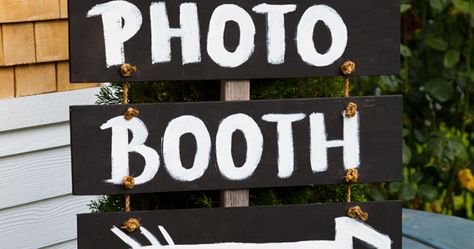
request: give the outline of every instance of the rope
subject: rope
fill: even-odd
[[[136,108],[129,107],[125,113],[124,112],[124,117],[126,120],[130,120],[134,117],[137,117],[139,114],[139,110],[135,109]]]
[[[133,177],[129,176],[125,176],[122,180],[123,180],[123,185],[125,189],[129,189],[133,188],[134,184],[134,180]],[[125,206],[124,208],[125,212],[130,212],[131,210],[131,201],[130,194],[125,194],[124,199]],[[123,83],[122,88],[123,86],[123,104],[128,104],[128,83]],[[134,114],[138,115],[138,109],[135,113],[132,109],[134,108],[128,108],[127,112],[125,114],[125,118],[128,120],[132,118]],[[130,64],[123,64],[121,67],[121,72],[124,77],[126,77],[125,75],[126,71],[125,70],[129,69]]]
[[[124,211],[127,212],[131,212],[131,201],[130,194],[125,194],[125,206]]]
[[[120,68],[120,72],[123,77],[129,77],[136,72],[137,72],[137,67],[132,65],[128,63],[124,63],[126,64],[122,64]]]
[[[134,178],[131,176],[124,176],[122,180],[123,187],[128,190],[132,189],[134,187],[135,183]],[[130,212],[131,210],[131,201],[130,194],[125,194],[125,209],[124,207],[125,212]]]
[[[138,219],[130,218],[120,227],[130,233],[134,231],[140,227],[140,223]],[[137,71],[137,67],[127,63],[124,63],[120,68],[120,72],[123,77],[129,77]],[[135,184],[135,179],[131,176],[123,176],[122,181],[123,187],[128,190],[132,189]],[[133,119],[131,118],[138,116],[139,112],[136,108],[129,107],[124,114],[124,118],[127,120]],[[131,212],[131,195],[127,193],[124,197],[124,212]],[[125,105],[129,103],[128,97],[128,93],[129,89],[128,83],[122,83],[123,93],[123,104]]]
[[[341,72],[346,76],[345,81],[345,88],[344,92],[346,97],[348,97],[350,94],[350,83],[349,76],[355,71],[356,67],[355,63],[349,60],[345,62],[344,62],[341,67]]]
[[[132,218],[129,219],[120,227],[130,233],[134,231],[140,227],[140,223],[138,219]]]
[[[124,188],[128,190],[132,189],[135,185],[135,182],[134,177],[130,176],[124,176],[122,179],[122,181]]]
[[[354,72],[356,68],[356,64],[352,61],[349,60],[344,62],[341,66],[341,71],[345,76],[344,96],[349,98],[350,94],[350,75]],[[346,200],[347,204],[351,204],[351,184],[357,182],[359,175],[358,170],[354,168],[355,169],[350,169],[346,170],[346,174],[344,178],[346,183]],[[352,218],[357,218],[365,222],[368,218],[368,212],[363,212],[359,206],[355,206],[348,209],[347,215]],[[357,104],[353,102],[349,102],[346,106],[345,111],[345,115],[348,119],[354,117],[357,113]]]
[[[358,170],[356,169],[348,169],[347,171],[346,169],[346,174],[344,178],[346,182],[346,201],[348,204],[351,203],[351,183],[353,183],[357,182],[358,178]]]
[[[124,104],[128,104],[128,83],[124,83],[122,84],[123,92],[123,98],[122,103]]]
[[[346,170],[346,173],[344,179],[346,183],[346,200],[347,204],[351,204],[351,185],[352,183],[356,183],[358,180],[359,175],[358,170],[354,168],[355,169],[350,169]],[[349,217],[354,218],[358,218],[359,220],[366,221],[368,218],[368,214],[367,212],[363,212],[361,208],[358,206],[353,206],[348,209],[347,214]]]
[[[368,218],[368,214],[367,212],[363,212],[362,210],[359,206],[356,206],[349,208],[347,215],[352,218],[356,218],[362,220],[362,221],[366,221]]]
[[[354,103],[354,102],[350,102],[346,105],[345,112],[345,116],[349,118],[351,118],[355,116],[357,112],[357,104]]]

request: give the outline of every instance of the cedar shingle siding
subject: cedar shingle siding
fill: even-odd
[[[96,83],[71,85],[69,81],[68,56],[68,39],[67,0],[0,0],[0,99],[32,95],[60,91],[64,91],[98,86]]]

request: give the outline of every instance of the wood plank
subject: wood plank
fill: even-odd
[[[156,7],[157,14],[150,20],[150,2],[134,0],[126,3],[128,9],[138,9],[144,16],[141,29],[133,34],[123,47],[113,38],[116,34],[104,33],[104,27],[114,27],[115,18],[101,18],[100,9],[89,12],[95,6],[104,2],[97,0],[69,0],[71,26],[70,35],[71,82],[138,82],[168,80],[205,80],[310,77],[321,76],[341,76],[340,66],[347,60],[353,60],[358,66],[353,75],[377,75],[400,74],[400,2],[391,0],[361,0],[356,2],[341,0],[295,0],[284,4],[292,4],[294,8],[284,15],[284,22],[272,24],[276,31],[267,34],[268,27],[265,15],[267,9],[261,0],[238,1],[235,5],[226,6],[219,0],[209,0],[204,4],[196,4],[196,12],[191,9],[185,14],[179,12],[181,1],[162,0],[170,14],[164,14],[165,8]],[[180,40],[174,33],[168,33],[169,27],[177,27],[179,22],[173,19],[169,20],[167,15],[175,17],[182,14],[182,20],[195,32],[187,32],[183,49]],[[138,72],[129,77],[123,78],[118,69],[124,63],[131,63],[138,66]],[[106,8],[114,9],[124,5],[112,3]],[[282,7],[280,1],[273,0],[272,4]],[[226,25],[227,21],[235,22],[239,25]],[[138,22],[130,15],[130,23]],[[171,36],[173,41],[169,44],[167,38]],[[153,30],[163,35],[153,35]]]
[[[14,71],[13,67],[8,67],[4,68],[0,68],[0,99],[12,98],[15,96],[14,79]]]
[[[434,248],[423,243],[406,237],[402,237],[402,248],[419,249],[432,249]]]
[[[59,0],[60,2],[59,1],[60,7],[60,17],[63,18],[67,18],[68,16],[68,0]]]
[[[14,194],[8,191],[0,191],[0,209],[4,209],[10,207],[25,204],[71,193],[71,171],[70,146],[58,147],[60,148],[49,149],[18,155],[0,158],[0,173],[2,176],[0,183],[0,189],[12,189],[14,185]]]
[[[70,144],[69,131],[69,126],[68,122],[62,122],[49,125],[40,126],[16,130],[4,132],[0,133],[0,141],[2,145],[0,148],[0,157],[2,157],[35,151],[63,146]]]
[[[15,66],[16,90],[16,96],[26,96],[39,94],[51,92],[55,92],[57,90],[56,81],[56,69],[54,63],[44,63],[40,64],[35,64],[23,66]]]
[[[59,243],[54,245],[48,246],[39,249],[77,249],[77,240],[75,239],[73,240],[71,240]]]
[[[81,83],[71,84],[69,78],[69,63],[67,62],[58,62],[56,63],[57,69],[57,79],[58,91],[67,91],[86,88],[97,87],[100,85],[96,83]]]
[[[0,25],[0,66],[4,65],[4,59],[3,44],[2,25]]]
[[[2,113],[4,118],[0,119],[0,132],[9,130],[26,128],[30,127],[62,122],[69,120],[69,112],[68,107],[71,105],[87,105],[94,104],[97,98],[96,95],[99,91],[99,88],[91,88],[64,92],[60,92],[17,98],[13,99],[3,100],[0,106],[0,113]],[[16,110],[13,112],[8,110]]]
[[[0,3],[0,23],[18,22],[33,21],[41,20],[56,19],[60,17],[59,4],[58,0],[2,0]]]
[[[36,22],[34,26],[35,28],[36,54],[36,58],[37,62],[59,61],[68,59],[68,25],[67,20],[58,20],[54,21],[50,21]]]
[[[336,203],[234,208],[214,208],[171,210],[164,210],[133,212],[83,214],[78,215],[78,249],[94,249],[113,248],[117,249],[134,248],[152,248],[223,249],[227,248],[254,249],[260,248],[265,249],[277,248],[282,249],[341,249],[358,248],[401,249],[401,203],[397,201],[354,203],[370,214],[369,219],[364,222],[359,220],[347,217],[348,204],[344,203]],[[111,229],[119,227],[132,216],[140,221],[140,228],[131,233],[125,233],[118,229]],[[147,229],[149,236],[142,236]],[[133,247],[133,242],[138,245]],[[128,243],[127,238],[132,242]]]
[[[71,106],[71,130],[74,186],[73,193],[82,194],[134,193],[254,188],[284,186],[318,185],[342,183],[346,169],[359,168],[359,182],[397,181],[401,179],[402,111],[402,96],[355,97],[248,101],[178,103],[87,106]],[[132,127],[137,137],[136,146],[143,144],[153,152],[147,153],[147,167],[144,171],[144,158],[135,152],[126,158],[120,156],[129,153],[121,145],[129,141],[117,127]],[[130,190],[122,188],[122,177],[127,174],[142,178],[144,182]],[[140,114],[135,122],[126,123],[123,114],[129,106],[139,109]],[[356,116],[347,118],[343,112],[350,101],[358,105]],[[111,177],[111,168],[123,167],[127,170],[119,170]],[[116,148],[123,148],[123,153],[112,155],[112,151],[122,151]],[[282,123],[289,122],[287,128],[282,128]],[[115,132],[112,139],[111,126]],[[113,177],[113,182],[105,181]]]
[[[4,61],[4,65],[14,65],[32,63],[36,62],[35,47],[34,27],[33,23],[20,23],[16,24],[6,24],[2,25],[3,43]]]
[[[404,209],[402,218],[403,224],[403,236],[419,242],[434,248],[444,248],[448,249],[467,248],[471,248],[474,243],[474,238],[472,235],[472,231],[474,231],[474,221],[452,216],[448,216],[415,210]]]
[[[226,81],[222,80],[220,87],[221,100],[225,101],[246,100],[250,100],[250,81]],[[230,207],[249,206],[249,189],[241,189],[239,190],[221,190],[220,197],[220,205],[223,207]]]
[[[0,216],[4,223],[0,228],[0,243],[3,248],[38,248],[74,239],[76,238],[76,214],[81,213],[90,212],[87,206],[91,199],[95,199],[95,197],[83,197],[63,196],[31,204],[0,210]]]

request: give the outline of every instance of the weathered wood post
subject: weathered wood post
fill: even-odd
[[[222,80],[220,84],[220,90],[221,100],[225,101],[248,100],[250,99],[250,80],[240,80],[238,81]],[[249,206],[249,189],[242,189],[240,190],[221,190],[221,207],[230,207]]]

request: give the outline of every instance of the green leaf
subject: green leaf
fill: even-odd
[[[410,9],[411,8],[411,4],[401,4],[400,9],[400,13],[402,13]]]
[[[402,184],[399,182],[390,182],[388,186],[388,190],[390,194],[395,194],[399,192],[400,192],[400,191]]]
[[[449,45],[447,41],[440,37],[437,37],[432,35],[427,37],[425,42],[427,46],[428,46],[433,49],[441,51],[445,51],[448,49]]]
[[[471,193],[467,193],[466,196],[465,206],[466,210],[466,216],[470,219],[474,219],[474,214],[473,210],[474,204],[473,198]]]
[[[414,136],[417,141],[421,143],[425,142],[426,138],[425,133],[424,135],[422,131],[418,129],[414,129],[413,132]]]
[[[402,137],[406,137],[406,136],[410,135],[411,132],[410,129],[406,128],[403,128],[402,133]]]
[[[415,198],[416,194],[416,189],[412,185],[408,183],[404,183],[401,188],[400,196],[401,200],[405,201],[409,201]]]
[[[404,165],[410,164],[409,163],[411,159],[412,155],[410,148],[406,145],[405,141],[403,141],[402,152],[402,161]]]
[[[471,14],[469,15],[474,16],[474,4],[471,5],[469,0],[452,0],[453,4],[454,4],[455,8],[462,12],[466,14]]]
[[[470,74],[468,76],[471,81],[474,81],[474,72],[470,72]]]
[[[440,12],[449,4],[449,0],[430,0],[430,6],[437,11]]]
[[[416,172],[412,173],[411,177],[409,178],[411,178],[411,182],[415,182],[417,183],[423,180],[424,176],[424,175],[423,171],[414,171]]]
[[[453,197],[454,203],[454,208],[456,211],[461,209],[464,205],[464,203],[465,201],[463,196],[462,195],[460,196],[455,196]]]
[[[384,194],[382,190],[378,188],[371,188],[369,191],[369,196],[375,201],[382,201],[386,199]]]
[[[438,196],[438,192],[436,188],[436,187],[427,184],[423,184],[418,187],[418,194],[422,200],[429,202],[434,201]]]
[[[411,52],[410,48],[409,48],[406,46],[402,44],[400,44],[400,51],[401,55],[405,57],[409,57],[412,56],[412,52]]]
[[[452,68],[459,63],[460,57],[460,52],[457,50],[451,49],[445,53],[443,63],[446,68]]]
[[[451,99],[452,96],[454,92],[452,85],[445,79],[441,78],[436,78],[434,79],[430,79],[425,85],[425,91],[431,95],[434,98],[440,102],[444,102],[450,99]]]

